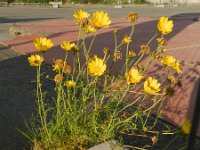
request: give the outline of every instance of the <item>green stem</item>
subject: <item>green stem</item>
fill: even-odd
[[[59,84],[58,87],[57,96],[56,105],[56,109],[57,113],[56,114],[56,118],[57,122],[59,122],[60,116],[60,108],[61,110],[60,106],[61,92],[61,84]]]
[[[97,110],[97,106],[96,95],[96,85],[98,78],[99,77],[95,77],[94,82],[94,98],[95,108],[95,112]]]
[[[89,54],[94,43],[95,37],[96,39],[97,32],[96,30],[94,37],[93,35],[93,37],[88,50],[88,54]]]
[[[140,58],[136,61],[138,62],[135,62],[134,66],[141,60],[144,54],[143,52],[142,54],[141,50],[138,55],[140,55]],[[158,34],[157,32],[156,35],[155,33],[149,41],[148,41],[146,45],[149,45]],[[133,59],[130,64],[129,66],[131,66],[135,60],[136,59]]]
[[[139,62],[140,62],[144,55],[144,53],[142,53],[138,59],[134,64],[135,67]]]
[[[131,103],[127,105],[119,111],[119,113],[126,109],[127,108],[134,105],[141,97],[140,95],[138,98]]]
[[[78,38],[77,43],[78,48],[79,46],[79,42],[81,41],[79,41],[81,36],[82,28],[79,28]]]
[[[42,114],[41,102],[40,97],[39,84],[40,86],[40,78],[39,67],[36,68],[37,74],[37,94],[38,106],[38,110],[41,122],[42,126],[44,126],[44,124]]]
[[[131,32],[129,36],[130,37],[132,38],[134,31],[134,26],[136,25],[132,24],[132,27]]]
[[[43,97],[42,88],[41,88],[42,86],[40,77],[41,75],[41,67],[40,65],[37,69],[37,94],[39,103],[38,105],[39,107],[39,111],[42,125],[47,135],[48,140],[50,141],[49,138],[50,137],[49,134],[47,126],[47,119],[46,121],[47,116],[44,105],[44,101]]]
[[[117,33],[114,34],[114,38],[115,50],[117,47]]]
[[[143,72],[145,72],[150,65],[154,59],[154,57],[161,48],[161,46],[158,46],[152,55],[151,58],[150,57],[144,68]]]
[[[129,72],[128,71],[128,68],[129,56],[128,56],[129,44],[127,44],[126,47],[126,55],[125,68],[125,73]]]
[[[149,45],[152,41],[158,34],[158,32],[155,34],[154,35],[148,42],[147,45]]]

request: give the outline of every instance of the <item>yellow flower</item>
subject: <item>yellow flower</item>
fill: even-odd
[[[123,44],[127,44],[131,42],[131,37],[130,37],[127,35],[125,35],[122,40],[122,41]]]
[[[189,134],[191,130],[191,127],[192,125],[190,120],[185,120],[182,125],[181,128],[182,132],[185,134]]]
[[[96,29],[92,27],[89,25],[85,27],[85,31],[87,34],[96,32]]]
[[[126,75],[126,80],[128,85],[132,83],[136,83],[140,82],[140,81],[143,77],[144,76],[140,75],[139,71],[137,69],[133,68],[131,68],[131,69]]]
[[[165,55],[161,60],[161,61],[163,64],[173,68],[175,70],[176,70],[179,74],[183,72],[181,71],[179,61],[178,63],[177,59],[170,55]]]
[[[61,46],[61,48],[65,50],[65,51],[69,51],[73,49],[72,48],[76,47],[75,43],[71,43],[68,41],[62,41]]]
[[[103,60],[99,58],[96,56],[91,60],[89,61],[88,65],[88,69],[90,74],[96,76],[100,76],[105,72],[106,68],[106,64],[104,64]]]
[[[152,78],[153,77],[148,77],[148,78],[144,83],[144,90],[147,94],[151,95],[155,95],[156,93],[160,91],[160,85],[161,85],[157,80]]]
[[[87,19],[90,15],[90,14],[82,10],[77,10],[79,11],[75,11],[74,15],[73,13],[74,18],[79,19],[77,20]]]
[[[172,29],[174,25],[173,26],[173,21],[172,20],[168,20],[168,17],[167,17],[161,16],[163,17],[160,17],[157,25],[158,31],[163,34],[167,34],[173,31],[172,30]]]
[[[58,74],[54,77],[54,80],[56,83],[57,84],[63,83],[62,82],[64,78],[62,74]]]
[[[50,49],[53,45],[52,41],[51,40],[46,38],[47,37],[38,37],[33,40],[35,48],[39,51],[44,52]]]
[[[58,60],[54,60],[55,65],[53,65],[53,71],[62,69],[64,65],[64,61],[61,59],[56,59]]]
[[[70,88],[75,86],[75,82],[72,80],[68,80],[70,81],[67,81],[63,84],[67,87]]]
[[[32,56],[28,57],[28,60],[30,64],[30,66],[37,67],[35,66],[40,66],[44,60],[44,58],[42,56],[38,55],[30,55]]]
[[[111,24],[111,20],[109,18],[107,13],[102,11],[98,11],[100,12],[95,12],[93,13],[93,17],[90,21],[93,26],[97,28],[107,27]]]

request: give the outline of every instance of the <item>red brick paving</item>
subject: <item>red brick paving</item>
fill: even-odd
[[[168,52],[178,58],[182,64],[183,74],[179,76],[183,83],[183,88],[178,91],[176,95],[171,98],[167,103],[164,108],[165,114],[165,119],[176,125],[181,125],[186,118],[190,118],[191,119],[193,111],[196,91],[196,86],[195,84],[200,75],[200,21],[193,21],[190,19],[175,19],[174,22],[175,25],[173,33],[169,34],[167,37],[169,40]],[[59,47],[60,43],[64,40],[75,41],[77,37],[77,29],[74,25],[74,20],[69,20],[60,19],[58,20],[53,20],[46,22],[21,25],[24,29],[32,31],[33,35],[28,35],[23,37],[19,37],[9,41],[5,41],[4,44],[12,46],[13,48],[22,53],[28,53],[26,54],[37,52],[33,46],[32,40],[37,36],[48,35],[49,38],[51,38],[55,46],[55,47],[45,53],[45,59],[47,63],[52,63],[52,58],[62,58],[65,56],[64,51]],[[122,38],[126,34],[130,33],[130,24],[126,23],[126,19],[118,18],[114,18],[112,23],[112,27],[101,30],[96,39],[95,44],[92,49],[92,53],[96,53],[102,55],[102,47],[108,47],[112,48],[113,35],[112,32],[113,29],[118,28],[119,30],[119,37]],[[157,22],[154,18],[149,18],[141,17],[136,25],[135,30],[133,41],[131,47],[132,48],[137,51],[139,49],[139,45],[148,41],[148,40],[156,31],[156,26]],[[116,65],[114,69],[118,70],[120,66]],[[200,136],[200,126],[197,134]]]

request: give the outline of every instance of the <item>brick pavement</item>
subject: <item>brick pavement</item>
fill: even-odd
[[[170,99],[164,108],[165,114],[165,119],[176,125],[181,125],[186,118],[191,118],[194,106],[194,102],[196,91],[196,82],[200,75],[200,29],[200,21],[192,19],[191,15],[185,15],[182,19],[180,18],[173,17],[175,26],[173,33],[169,34],[170,35],[165,38],[169,39],[168,53],[172,54],[180,60],[182,64],[183,74],[179,76],[183,83],[183,88],[179,90],[175,96]],[[53,20],[46,22],[26,24],[18,27],[21,28],[32,31],[33,35],[26,35],[22,37],[18,37],[8,41],[4,41],[4,44],[12,47],[18,52],[28,54],[35,53],[36,51],[33,45],[32,41],[37,35],[42,36],[44,35],[53,40],[54,46],[52,49],[45,53],[45,59],[47,63],[52,63],[53,58],[62,58],[65,56],[59,45],[62,40],[75,41],[77,36],[77,29],[74,25],[74,21],[72,20],[58,19],[60,20]],[[92,50],[92,53],[97,53],[98,55],[102,55],[102,49],[104,46],[112,48],[112,41],[113,37],[112,30],[118,28],[119,30],[119,38],[122,38],[125,34],[130,32],[130,27],[128,23],[126,23],[126,19],[120,18],[114,18],[113,21],[112,26],[103,30],[99,32]],[[140,44],[145,43],[156,31],[156,27],[157,21],[155,18],[141,17],[135,27],[135,31],[134,36],[133,43],[130,47],[138,52]],[[120,66],[120,63],[114,68],[118,70]],[[197,134],[200,136],[200,127]],[[200,15],[196,14],[198,18]],[[89,42],[90,38],[87,39]],[[155,45],[150,45],[153,47]]]

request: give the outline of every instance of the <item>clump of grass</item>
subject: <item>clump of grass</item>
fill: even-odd
[[[107,48],[102,49],[103,58],[96,55],[91,56],[91,51],[98,32],[104,28],[109,27],[112,22],[107,13],[102,11],[93,13],[93,16],[89,19],[90,14],[82,10],[78,10],[73,15],[76,20],[76,25],[79,29],[77,42],[61,41],[61,48],[66,51],[65,58],[54,60],[54,64],[52,70],[55,76],[48,75],[47,78],[55,83],[55,96],[51,99],[47,99],[48,93],[44,93],[43,85],[41,68],[44,60],[43,53],[53,47],[52,41],[44,37],[39,37],[34,40],[35,48],[40,52],[27,58],[31,66],[36,68],[36,90],[38,109],[38,114],[34,119],[35,121],[31,127],[29,133],[23,133],[32,143],[33,149],[81,149],[90,147],[98,143],[111,140],[120,134],[145,135],[148,133],[154,132],[154,128],[161,115],[161,108],[165,99],[173,95],[176,89],[180,84],[179,80],[175,78],[174,74],[181,72],[178,60],[170,55],[164,55],[167,42],[164,36],[172,31],[173,26],[173,22],[166,17],[161,17],[158,23],[158,30],[147,43],[141,45],[141,51],[137,53],[129,48],[134,32],[135,23],[138,18],[137,13],[131,13],[127,16],[127,20],[132,26],[130,33],[124,36],[118,44],[118,30],[113,30],[114,43],[114,47],[111,51]],[[118,75],[112,75],[112,68],[118,61],[122,59],[122,51],[126,52],[125,56],[124,67],[118,73]],[[154,61],[160,62],[163,66],[161,70],[152,76],[148,76],[148,70]],[[157,48],[151,51],[150,43],[157,39]],[[93,35],[90,44],[86,44],[86,37]],[[147,63],[142,63],[142,59],[148,55]],[[166,76],[161,75],[167,67],[168,71]],[[72,66],[70,65],[69,56],[73,56]],[[79,61],[83,53],[84,62]],[[157,117],[150,117],[153,112]]]

